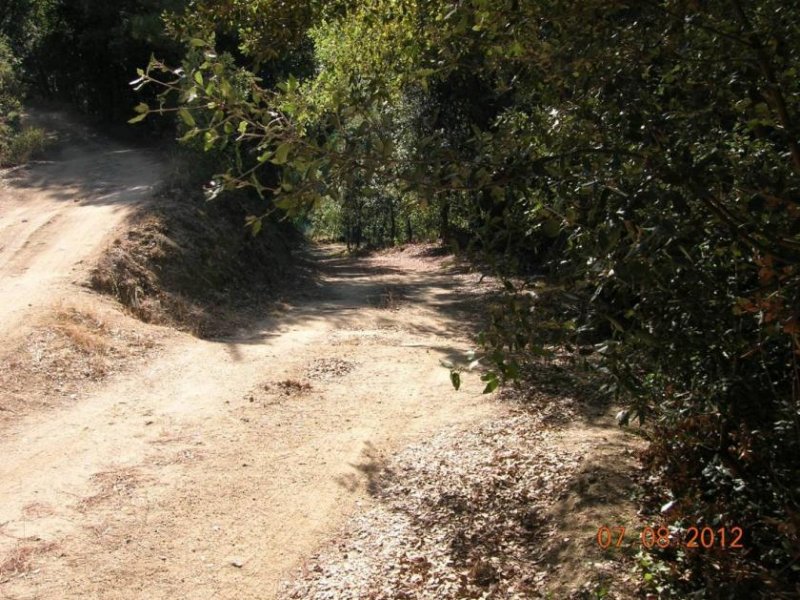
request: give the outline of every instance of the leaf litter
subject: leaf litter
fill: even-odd
[[[585,477],[602,482],[604,475],[585,458],[607,439],[567,432],[566,418],[552,426],[552,405],[537,408],[515,407],[504,417],[468,431],[450,430],[407,448],[386,464],[368,488],[376,501],[372,507],[355,515],[338,538],[305,563],[283,587],[280,597],[323,600],[344,598],[387,599],[493,598],[631,598],[636,592],[630,573],[631,555],[620,552],[609,556],[596,547],[595,536],[603,510],[618,515],[634,511],[621,497],[612,498],[607,507],[593,506],[575,491],[583,489]],[[601,448],[599,453],[622,470],[631,467],[612,452]]]

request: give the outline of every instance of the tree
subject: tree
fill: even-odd
[[[210,24],[184,39],[193,58],[179,77],[157,60],[141,78],[163,89],[161,110],[205,115],[201,126],[192,115],[188,136],[202,137],[209,148],[233,145],[238,153],[235,166],[218,177],[218,188],[252,186],[276,208],[302,211],[322,201],[341,201],[344,214],[352,210],[360,233],[369,198],[394,198],[374,211],[376,224],[388,208],[412,200],[431,216],[437,209],[446,234],[456,221],[509,279],[507,307],[482,336],[493,370],[485,375],[489,389],[522,372],[556,345],[594,349],[591,365],[607,376],[606,391],[629,403],[628,415],[655,424],[649,460],[679,504],[670,517],[678,528],[696,520],[744,527],[749,531],[750,555],[688,555],[685,566],[700,586],[706,564],[713,561],[718,590],[756,590],[767,581],[778,594],[797,587],[799,490],[785,483],[800,481],[800,208],[800,79],[800,20],[797,7],[779,2],[652,0],[633,4],[611,0],[525,2],[476,0],[367,0],[337,5],[335,12],[304,11],[293,20],[312,39],[314,69],[265,84],[252,76],[260,58],[256,41],[269,39],[274,22],[265,20],[256,31],[239,30],[241,56],[218,54]],[[339,192],[358,189],[356,198]]]

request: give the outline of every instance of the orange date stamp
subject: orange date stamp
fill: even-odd
[[[659,548],[664,549],[668,548],[709,549],[713,548],[724,549],[740,549],[744,548],[742,540],[744,533],[742,528],[737,526],[729,527],[689,527],[680,534],[672,531],[666,526],[658,527],[645,527],[638,531],[633,540],[633,544],[638,544],[647,549]],[[596,536],[596,541],[600,548],[606,550],[614,548],[620,548],[629,543],[630,535],[625,526],[614,526],[604,525],[599,527]]]

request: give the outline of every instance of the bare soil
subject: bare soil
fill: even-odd
[[[564,505],[585,463],[609,438],[615,442],[597,455],[612,464],[628,446],[608,421],[550,424],[540,416],[516,414],[510,403],[482,395],[479,377],[466,377],[459,393],[452,389],[445,365],[462,358],[485,299],[478,275],[454,268],[449,259],[417,248],[365,258],[347,258],[337,246],[313,249],[319,277],[291,291],[285,304],[268,309],[230,335],[203,340],[167,328],[135,322],[108,300],[82,287],[108,240],[121,234],[133,210],[146,202],[159,176],[157,162],[151,155],[79,130],[59,156],[5,176],[0,193],[0,335],[5,347],[0,405],[8,415],[0,426],[0,598],[271,598],[285,592],[301,597],[362,597],[363,577],[337,595],[320,595],[320,582],[297,570],[316,554],[323,574],[336,570],[337,559],[324,549],[354,529],[350,518],[377,519],[369,529],[396,549],[373,554],[413,573],[419,563],[431,572],[446,573],[449,564],[437,564],[449,531],[463,524],[454,510],[460,500],[441,504],[441,485],[463,479],[462,496],[498,466],[505,469],[520,461],[510,486],[523,486],[533,508],[543,512],[547,527],[531,521],[542,551],[567,570],[549,573],[550,580],[568,579],[579,563],[557,554],[549,533],[579,540],[577,548],[591,548],[600,513],[572,521],[567,517],[581,507]],[[517,585],[519,577],[466,544],[467,589],[487,594]],[[404,507],[440,541],[407,547],[415,530],[402,520],[395,530],[384,527]],[[384,491],[408,487],[414,502],[396,505]],[[495,514],[500,506],[484,493],[475,514]],[[375,581],[402,588],[407,583],[377,575]],[[50,119],[69,133],[71,125],[55,115]],[[610,506],[619,507],[623,496],[611,493]],[[531,560],[530,549],[521,549],[520,560]],[[58,386],[70,393],[59,401]]]

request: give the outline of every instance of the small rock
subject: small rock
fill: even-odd
[[[240,569],[244,567],[244,562],[242,559],[238,558],[233,558],[235,559],[232,559],[230,564],[235,567]]]

